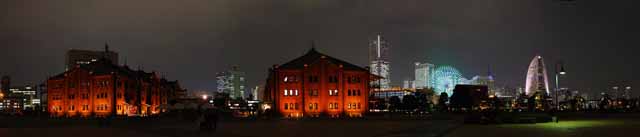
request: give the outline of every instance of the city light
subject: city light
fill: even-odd
[[[207,95],[202,95],[202,99],[205,100],[208,98]]]

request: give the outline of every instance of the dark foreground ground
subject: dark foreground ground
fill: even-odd
[[[392,119],[380,118],[376,119],[334,120],[330,119],[314,120],[227,120],[220,122],[220,128],[215,132],[206,132],[198,131],[196,123],[187,121],[166,119],[143,120],[139,119],[117,120],[112,122],[110,126],[98,126],[97,121],[91,120],[47,119],[25,118],[19,119],[0,118],[0,137],[124,137],[212,137],[216,136],[223,137],[360,137],[436,137],[440,136],[453,137],[501,136],[536,137],[542,136],[549,137],[613,137],[618,136],[633,137],[640,133],[640,114],[568,114],[562,117],[560,123],[516,124],[492,124],[488,125],[470,124],[462,124],[461,118],[456,116],[443,118],[411,119],[396,118]]]
[[[123,137],[212,137],[216,136],[223,137],[334,137],[384,137],[419,136],[423,137],[442,136],[447,130],[452,129],[456,126],[462,124],[458,120],[454,120],[449,118],[437,119],[411,119],[399,118],[389,119],[385,118],[371,119],[352,119],[348,120],[340,119],[286,120],[282,119],[266,120],[224,120],[219,123],[219,129],[214,132],[207,132],[199,131],[196,122],[180,121],[167,119],[145,120],[116,120],[109,127],[99,126],[97,120],[44,119],[25,118],[21,119],[4,119],[0,119],[4,124],[0,124],[0,137],[90,137]],[[5,124],[6,122],[14,123],[13,126]]]
[[[589,114],[576,113],[572,114],[564,114],[558,123],[517,124],[494,124],[490,125],[466,124],[457,128],[452,132],[448,133],[445,137],[467,137],[490,136],[519,137],[633,137],[640,136],[640,114]]]

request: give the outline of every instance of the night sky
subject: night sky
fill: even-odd
[[[417,61],[451,65],[459,69],[466,78],[486,73],[489,65],[497,79],[497,85],[524,86],[527,67],[532,58],[537,54],[544,56],[551,79],[554,62],[564,61],[569,74],[566,83],[570,87],[581,91],[600,92],[614,85],[640,87],[639,74],[633,72],[640,56],[634,53],[640,43],[638,40],[640,9],[634,7],[633,0],[578,0],[574,2],[563,0],[189,0],[185,1],[175,0],[50,0],[46,1],[24,0],[4,0],[0,6],[0,75],[11,75],[15,84],[38,83],[44,81],[47,77],[64,71],[64,53],[70,48],[102,50],[106,41],[111,49],[120,53],[121,64],[125,62],[133,68],[141,67],[148,71],[154,70],[172,80],[178,80],[191,91],[215,91],[215,73],[237,65],[247,73],[248,85],[252,87],[265,81],[268,67],[274,64],[281,64],[304,54],[310,47],[310,41],[314,40],[319,51],[361,66],[366,66],[368,39],[373,39],[376,33],[381,32],[392,45],[392,83],[399,86],[402,80],[413,78],[413,63]]]

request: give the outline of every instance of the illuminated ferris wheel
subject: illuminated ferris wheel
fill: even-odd
[[[431,80],[430,80],[437,95],[439,95],[443,92],[446,92],[450,97],[452,94],[453,90],[457,84],[463,84],[464,80],[463,76],[461,74],[458,70],[453,67],[449,66],[440,66],[435,68],[431,76]]]

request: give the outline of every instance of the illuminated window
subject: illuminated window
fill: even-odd
[[[338,95],[338,90],[329,90],[329,95],[332,96],[338,96],[339,94]]]
[[[298,90],[295,90],[295,96],[298,96]]]
[[[288,96],[288,90],[285,89],[284,92],[284,96]]]

